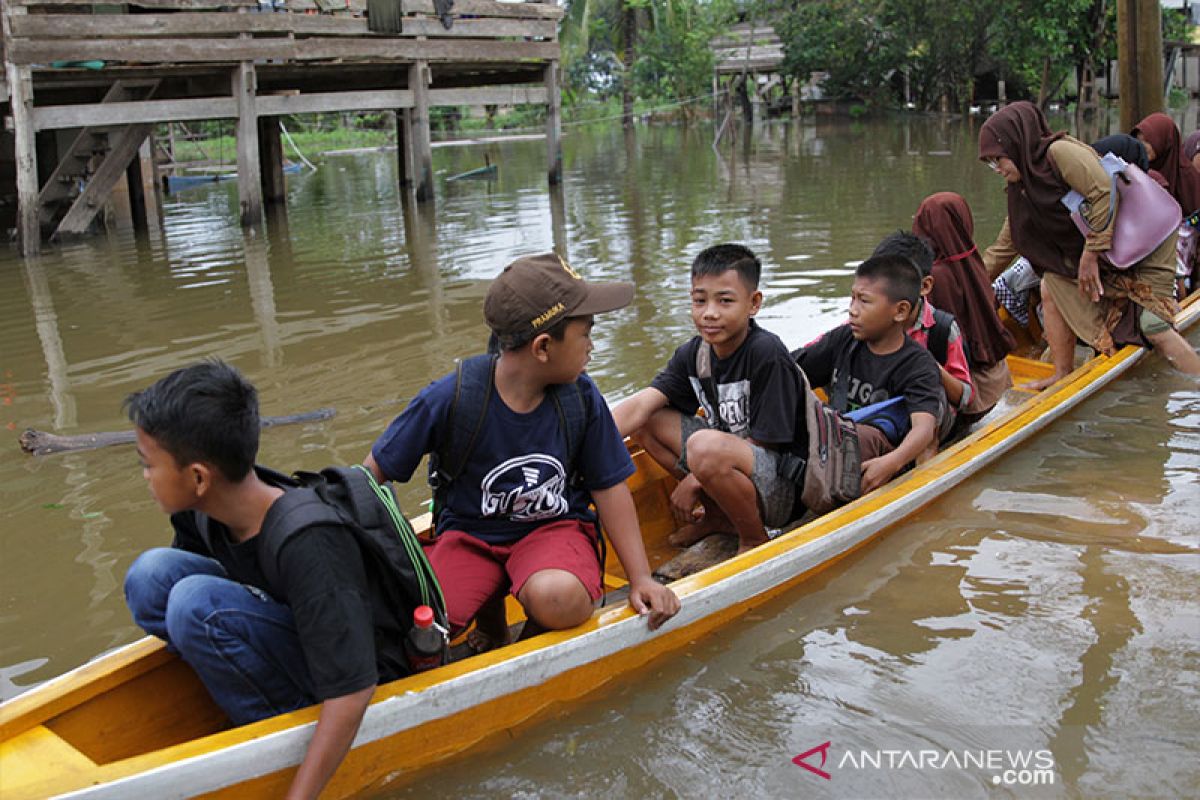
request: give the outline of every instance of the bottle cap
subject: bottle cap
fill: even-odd
[[[423,628],[428,628],[432,626],[434,618],[433,610],[429,606],[421,605],[416,608],[413,613],[413,619],[415,626]]]

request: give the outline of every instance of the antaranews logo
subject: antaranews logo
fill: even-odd
[[[990,772],[990,782],[995,785],[1018,786],[1052,786],[1056,783],[1055,761],[1051,751],[1043,749],[965,749],[959,750],[927,749],[871,749],[847,750],[831,757],[832,741],[827,741],[794,757],[792,763],[825,780],[832,780],[832,773],[825,769],[827,761],[835,761],[829,768],[841,771],[893,770],[939,771],[950,770]],[[815,761],[819,754],[819,765]]]
[[[831,745],[831,741],[827,741],[822,744],[796,756],[792,759],[793,763],[827,780],[831,780],[831,775],[822,769],[825,765],[827,758],[828,751]],[[805,760],[819,752],[820,754],[820,763],[819,767],[814,767]]]

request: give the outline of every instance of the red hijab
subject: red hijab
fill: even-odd
[[[973,219],[968,204],[959,194],[942,192],[927,197],[919,207],[912,226],[913,233],[927,240],[936,255],[931,273],[935,281],[929,299],[934,306],[954,314],[966,338],[972,368],[988,368],[997,363],[1016,347],[1013,337],[1004,327],[997,314],[995,299],[982,259],[973,240]]]
[[[1133,136],[1139,136],[1155,150],[1155,156],[1150,163],[1151,168],[1160,172],[1167,181],[1169,190],[1182,207],[1185,216],[1200,209],[1200,173],[1183,154],[1180,133],[1172,119],[1164,113],[1159,112],[1147,116],[1132,131]]]
[[[1026,100],[1004,107],[984,123],[980,134],[979,157],[984,160],[1006,157],[1013,161],[1021,176],[1019,183],[1007,185],[1008,218],[1013,242],[1018,252],[1030,261],[1039,275],[1044,271],[1056,272],[1072,279],[1077,277],[1077,261],[1085,242],[1060,200],[1071,189],[1054,169],[1048,154],[1049,145],[1066,135],[1052,132],[1041,109]]]

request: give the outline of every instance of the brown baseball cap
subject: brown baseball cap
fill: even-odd
[[[484,315],[489,328],[498,335],[538,334],[566,317],[588,315],[616,310],[624,307],[632,301],[635,286],[628,282],[588,283],[556,253],[521,257],[510,264],[492,282],[484,302]]]

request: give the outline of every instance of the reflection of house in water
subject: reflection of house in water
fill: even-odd
[[[124,5],[95,5],[83,0],[24,0],[2,3],[4,80],[0,87],[0,112],[12,119],[12,133],[0,139],[0,227],[16,226],[25,254],[37,252],[42,237],[65,237],[88,232],[115,188],[127,185],[133,211],[152,216],[157,180],[146,180],[154,132],[161,123],[235,119],[238,197],[243,225],[259,225],[265,204],[282,203],[285,198],[280,120],[284,115],[360,111],[396,112],[398,120],[400,183],[420,201],[433,199],[429,109],[439,107],[530,104],[547,105],[548,173],[553,184],[561,173],[557,23],[564,12],[552,3],[472,0],[459,6],[470,14],[436,12],[433,0],[396,0],[394,14],[365,15],[365,0],[338,2],[338,13],[313,13],[328,4],[293,0],[278,8],[251,0],[138,0]]]

